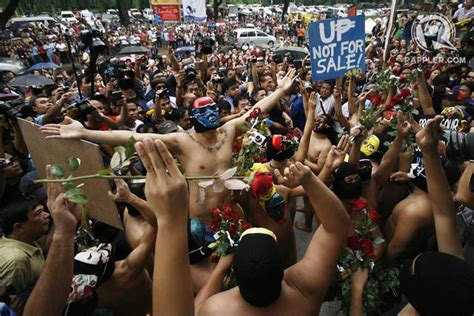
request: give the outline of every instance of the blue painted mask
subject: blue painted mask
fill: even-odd
[[[283,196],[278,193],[275,193],[269,200],[265,202],[265,208],[269,216],[273,218],[276,222],[277,221],[281,220],[284,216],[284,209],[285,201],[283,197]]]
[[[220,124],[220,119],[218,105],[214,104],[198,107],[192,109],[192,114],[198,124],[202,126],[203,129],[208,130],[217,128]]]

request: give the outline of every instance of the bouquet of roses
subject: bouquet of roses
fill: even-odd
[[[364,313],[367,315],[380,315],[384,303],[383,296],[390,292],[396,293],[399,286],[398,277],[398,269],[394,268],[383,268],[377,267],[374,261],[374,250],[376,246],[384,242],[384,238],[378,238],[372,240],[370,233],[376,229],[379,216],[378,212],[374,209],[369,208],[366,200],[359,199],[354,202],[351,217],[357,219],[352,221],[356,234],[347,238],[343,256],[338,265],[339,272],[350,271],[355,271],[361,268],[370,269],[369,279],[368,279],[364,293]],[[348,314],[350,309],[351,301],[351,278],[346,278],[340,282],[340,291],[341,309]]]
[[[234,166],[237,166],[237,170],[236,175],[239,176],[245,175],[255,162],[262,162],[265,160],[262,156],[262,148],[265,144],[266,137],[269,133],[268,126],[269,121],[264,114],[263,115],[260,108],[254,108],[246,120],[246,124],[243,128],[243,131],[247,133],[248,137],[237,139],[234,145]]]
[[[211,222],[206,233],[206,238],[208,242],[212,242],[207,247],[214,249],[215,253],[211,257],[212,262],[217,262],[221,256],[224,256],[232,252],[237,245],[243,232],[251,227],[250,223],[243,219],[241,219],[238,213],[232,210],[232,206],[228,204],[221,208],[214,208]],[[230,266],[226,273],[223,288],[223,290],[229,289],[237,285],[235,280],[233,266]]]
[[[221,256],[229,254],[237,245],[241,235],[245,231],[252,226],[245,220],[240,218],[239,214],[233,210],[231,205],[228,204],[221,208],[214,208],[211,222],[209,226],[210,231],[213,242],[208,246],[214,249],[217,256]]]

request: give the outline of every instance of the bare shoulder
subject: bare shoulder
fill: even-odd
[[[232,306],[235,306],[236,302],[235,293],[232,293],[236,291],[238,295],[238,288],[234,288],[232,289],[218,293],[212,296],[205,301],[196,312],[196,315],[203,316],[215,316],[213,315],[219,316],[223,314],[223,311],[226,311],[227,314],[232,313],[233,309]]]

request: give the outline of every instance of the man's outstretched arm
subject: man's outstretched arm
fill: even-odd
[[[142,141],[146,138],[159,139],[163,141],[169,150],[174,151],[177,145],[177,140],[176,133],[167,134],[165,135],[155,134],[137,133],[130,131],[100,131],[87,129],[79,122],[68,117],[62,122],[66,124],[49,124],[40,128],[41,132],[48,138],[75,139],[81,139],[90,141],[95,143],[113,145],[126,145],[132,135],[137,141]]]
[[[296,70],[292,69],[287,74],[282,81],[280,86],[270,95],[258,102],[248,111],[240,117],[230,121],[225,124],[233,124],[238,131],[240,126],[244,125],[247,118],[250,114],[255,108],[259,108],[264,113],[268,113],[283,97],[291,88],[293,84],[294,79],[296,75]]]
[[[285,174],[283,178],[284,183],[291,187],[301,184],[305,190],[318,217],[321,223],[313,237],[302,260],[297,263],[288,269],[285,280],[292,284],[301,291],[303,295],[316,296],[320,299],[324,298],[326,291],[330,284],[334,270],[339,259],[342,251],[350,225],[350,219],[342,203],[332,191],[317,177],[312,173],[309,167],[305,166],[298,162],[285,170]],[[280,180],[283,177],[279,175]]]

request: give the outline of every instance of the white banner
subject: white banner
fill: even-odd
[[[187,22],[206,22],[207,20],[206,7],[206,1],[204,0],[183,0],[182,3],[183,7],[183,11],[184,21]]]

